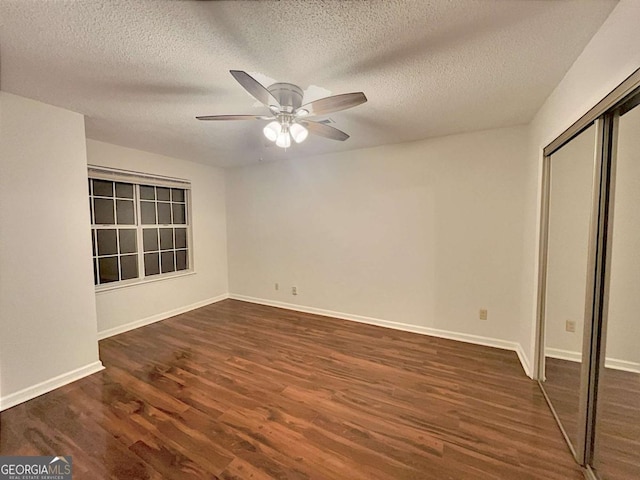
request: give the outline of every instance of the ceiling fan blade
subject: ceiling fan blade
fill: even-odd
[[[276,117],[268,116],[242,115],[213,115],[211,116],[199,116],[195,119],[202,120],[216,120],[214,121],[221,120],[272,120]]]
[[[343,141],[347,140],[350,136],[344,132],[340,130],[330,126],[323,123],[315,122],[299,122],[308,129],[310,133],[334,140]]]
[[[354,107],[366,102],[367,98],[363,92],[358,92],[354,93],[350,93],[337,95],[323,98],[301,106],[295,111],[298,112],[304,110],[308,112],[305,116],[314,116],[327,114]]]
[[[266,106],[268,107],[275,106],[279,109],[280,105],[278,101],[265,87],[244,71],[232,70],[230,72],[237,81],[255,98]]]

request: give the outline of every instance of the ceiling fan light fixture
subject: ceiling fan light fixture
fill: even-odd
[[[320,117],[357,106],[367,101],[366,97],[363,92],[355,92],[330,96],[318,99],[303,105],[303,90],[298,86],[290,83],[282,82],[275,83],[266,88],[246,72],[238,70],[230,70],[231,74],[240,85],[254,98],[270,110],[271,115],[217,115],[197,116],[196,120],[216,121],[225,120],[265,120],[270,122],[263,129],[263,133],[268,140],[275,142],[277,146],[285,149],[291,147],[292,139],[297,143],[301,143],[306,139],[309,133],[333,140],[344,141],[348,139],[349,135],[336,128],[325,123],[334,123],[328,120],[308,120],[307,117]]]
[[[272,121],[264,127],[263,132],[266,138],[271,141],[274,142],[277,140],[282,131],[282,127],[280,123],[276,121]]]
[[[291,136],[288,129],[285,127],[283,127],[281,132],[278,136],[276,140],[276,144],[278,147],[285,148],[285,149],[290,147],[291,145]]]
[[[293,123],[289,128],[290,133],[296,143],[300,143],[304,141],[307,137],[309,132],[304,126],[297,123]]]

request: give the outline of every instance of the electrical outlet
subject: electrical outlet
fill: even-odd
[[[480,309],[479,312],[479,319],[482,320],[487,320],[488,316],[488,310],[486,309]]]
[[[297,292],[297,288],[296,286],[292,286],[291,291],[292,295],[296,295],[298,294]]]
[[[279,290],[279,283],[276,282],[274,285],[275,290]]]
[[[566,320],[565,330],[568,332],[574,333],[576,330],[576,322],[572,320]]]

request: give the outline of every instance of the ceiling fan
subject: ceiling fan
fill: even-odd
[[[303,92],[301,88],[293,84],[287,83],[276,83],[266,88],[244,71],[230,70],[231,75],[255,98],[269,108],[271,115],[264,116],[256,115],[225,115],[197,116],[197,120],[272,120],[262,129],[265,137],[280,147],[287,148],[291,146],[291,138],[297,143],[304,141],[310,133],[334,140],[344,141],[349,138],[348,134],[321,121],[313,121],[308,118],[324,115],[357,106],[367,101],[366,97],[363,92],[350,93],[326,97],[303,105]]]

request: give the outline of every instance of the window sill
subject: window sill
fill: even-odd
[[[146,278],[141,280],[136,279],[135,281],[127,282],[128,283],[123,282],[116,284],[108,284],[95,287],[95,293],[99,294],[116,290],[144,285],[151,283],[174,279],[194,275],[197,273],[193,270],[188,270],[186,271],[174,274],[169,274],[157,277]]]

